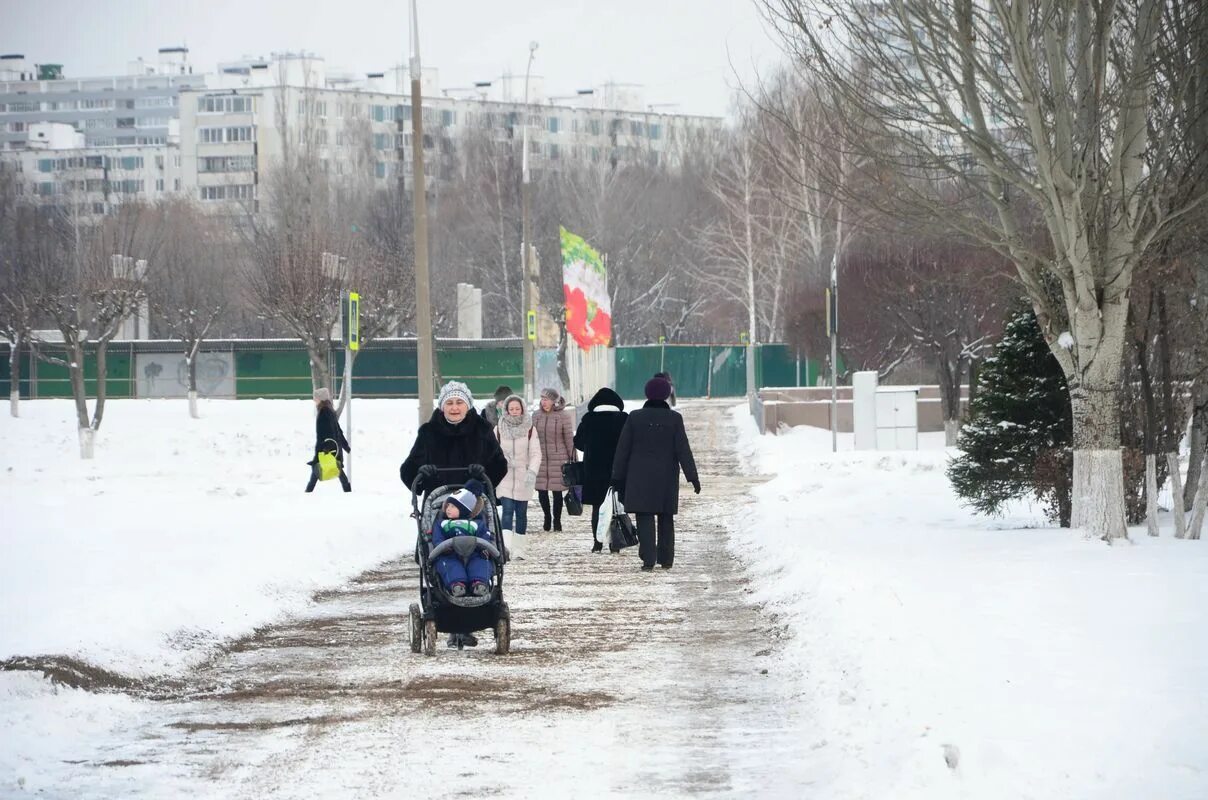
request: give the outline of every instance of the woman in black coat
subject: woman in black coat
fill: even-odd
[[[487,478],[496,486],[507,473],[507,462],[491,427],[474,409],[472,396],[465,384],[453,380],[442,387],[438,399],[438,407],[428,422],[420,426],[412,449],[400,468],[400,479],[410,488],[417,476],[424,476],[418,488],[434,488],[438,484],[463,483],[469,478]],[[436,472],[436,468],[462,468],[463,474]],[[483,468],[483,475],[473,474],[475,466]]]
[[[672,387],[665,379],[656,377],[646,383],[645,394],[648,399],[642,408],[630,414],[619,441],[612,470],[613,485],[618,491],[627,511],[636,515],[642,571],[652,571],[656,562],[665,569],[670,569],[674,559],[674,515],[678,513],[679,473],[681,469],[697,495],[701,487],[682,417],[666,403]],[[655,523],[657,517],[657,548],[655,542]]]
[[[613,462],[618,442],[628,416],[623,410],[624,402],[616,392],[606,387],[599,390],[588,403],[588,413],[584,415],[574,435],[573,443],[575,448],[583,452],[583,502],[592,506],[591,526],[594,541],[592,552],[600,552],[603,547],[596,534],[600,511],[611,482]]]
[[[309,493],[313,491],[320,478],[320,468],[318,462],[318,456],[320,452],[334,453],[339,468],[338,477],[345,493],[351,491],[350,481],[345,473],[342,456],[344,451],[352,451],[343,433],[332,404],[330,392],[326,387],[315,390],[313,397],[317,408],[316,427],[316,439],[313,459],[309,463],[311,467],[311,475],[305,491]]]

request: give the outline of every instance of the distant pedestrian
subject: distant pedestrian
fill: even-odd
[[[309,463],[311,467],[311,476],[305,490],[308,494],[313,491],[321,476],[321,469],[319,463],[319,453],[324,452],[334,454],[338,467],[338,477],[344,492],[351,492],[350,480],[344,472],[343,453],[352,451],[343,433],[333,406],[329,388],[319,388],[314,391],[313,398],[317,410],[316,423],[316,438],[314,450],[314,457]]]
[[[600,389],[588,403],[588,411],[583,417],[574,435],[573,444],[576,449],[583,451],[583,502],[592,506],[591,525],[593,540],[592,552],[602,552],[603,546],[596,535],[601,506],[604,502],[611,481],[613,462],[619,439],[627,419],[622,398],[612,389],[606,387]]]
[[[671,393],[671,385],[665,378],[656,377],[648,381],[645,387],[646,402],[642,408],[630,414],[619,440],[612,470],[613,485],[620,495],[627,512],[635,513],[639,538],[639,552],[643,571],[652,571],[656,562],[665,569],[671,569],[674,559],[674,516],[678,511],[680,469],[697,494],[701,487],[682,417],[666,403]]]
[[[497,496],[502,506],[501,528],[515,533],[512,547],[513,553],[519,560],[524,558],[523,536],[527,533],[527,508],[533,494],[542,460],[542,450],[540,441],[534,434],[532,418],[527,414],[523,399],[516,395],[512,395],[503,402],[504,413],[496,430],[496,436],[507,462],[507,474],[497,488]]]
[[[662,372],[655,373],[654,377],[665,379],[671,386],[671,390],[668,402],[671,407],[675,407],[677,404],[676,394],[673,380],[669,372],[662,371]]]
[[[539,501],[544,515],[543,531],[562,531],[561,521],[563,504],[563,493],[567,488],[563,482],[561,468],[564,463],[573,460],[575,451],[573,440],[573,424],[566,410],[565,401],[555,389],[548,388],[541,391],[540,408],[533,413],[533,424],[541,445],[542,459],[536,483]]]
[[[484,408],[482,414],[483,419],[493,428],[497,426],[500,418],[504,412],[503,405],[508,397],[513,396],[513,391],[509,385],[501,385],[496,388],[493,396],[493,400],[488,402]]]

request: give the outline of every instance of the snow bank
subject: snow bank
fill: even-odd
[[[188,418],[186,401],[110,400],[92,461],[80,460],[70,401],[23,402],[21,418],[0,417],[0,505],[4,510],[0,565],[0,656],[69,655],[132,677],[178,672],[209,654],[215,645],[307,605],[313,592],[405,551],[413,540],[406,495],[396,473],[417,429],[415,401],[363,400],[354,402],[353,494],[343,495],[336,480],[320,484],[313,495],[303,494],[314,437],[313,405],[307,401],[205,401],[199,421]]]
[[[944,475],[948,454],[940,448],[903,453],[830,452],[830,433],[799,428],[779,437],[759,437],[743,406],[732,411],[747,467],[773,476],[755,491],[754,515],[738,534],[736,546],[762,576],[760,595],[793,635],[783,658],[798,671],[801,695],[813,708],[837,753],[824,795],[837,797],[1196,798],[1208,796],[1208,689],[1201,677],[1208,660],[1208,628],[1202,621],[1208,602],[1208,543],[1146,538],[1143,528],[1133,530],[1133,546],[1109,547],[1048,526],[1039,513],[1022,506],[1004,519],[978,518],[958,503]]]

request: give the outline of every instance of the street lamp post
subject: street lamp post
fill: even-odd
[[[423,424],[432,413],[434,368],[427,230],[426,190],[424,168],[422,113],[421,68],[416,0],[412,0],[410,7],[411,37],[411,54],[409,66],[411,80],[413,189],[413,220],[416,256],[415,269],[415,280],[417,323],[417,386],[419,423]]]
[[[523,347],[524,390],[526,399],[531,400],[535,395],[535,380],[536,320],[538,301],[538,279],[534,271],[532,258],[530,209],[531,203],[531,185],[529,165],[528,125],[529,107],[529,86],[531,67],[539,44],[535,40],[529,44],[529,56],[526,68],[522,128],[522,262],[524,309],[525,313],[522,327]]]

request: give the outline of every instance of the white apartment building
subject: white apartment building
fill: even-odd
[[[412,170],[409,77],[405,66],[360,77],[328,72],[322,58],[306,53],[287,53],[220,64],[216,74],[192,76],[181,61],[168,61],[165,74],[129,77],[130,86],[108,90],[99,83],[118,79],[89,79],[73,82],[93,87],[82,94],[124,102],[160,98],[169,119],[161,127],[157,117],[154,142],[111,136],[126,127],[87,127],[93,115],[69,123],[85,138],[85,147],[53,154],[32,150],[42,145],[31,135],[36,115],[49,122],[51,96],[77,98],[76,115],[81,89],[61,91],[61,81],[36,81],[42,111],[0,112],[0,132],[7,114],[21,116],[21,131],[9,131],[0,160],[23,172],[27,193],[45,196],[76,190],[80,178],[65,176],[66,186],[55,189],[52,167],[80,163],[142,163],[143,174],[121,177],[123,190],[138,186],[146,197],[179,190],[206,204],[260,207],[262,178],[288,148],[307,148],[330,174],[366,177],[386,187],[388,181],[408,183]],[[608,84],[561,98],[545,98],[542,78],[532,75],[524,103],[524,79],[509,75],[465,89],[439,89],[436,69],[423,70],[425,173],[431,183],[452,179],[459,142],[474,134],[501,143],[521,140],[527,126],[531,163],[535,169],[557,169],[568,161],[608,164],[639,163],[675,166],[688,146],[720,136],[721,118],[660,113],[642,103],[640,86]],[[32,82],[0,82],[0,102],[13,96],[18,85],[32,91]],[[88,111],[106,124],[123,120],[110,109]],[[103,186],[104,176],[84,176],[85,186]],[[110,199],[85,201],[100,209]]]
[[[0,55],[0,152],[23,148],[29,140],[29,126],[37,123],[56,122],[70,125],[85,136],[86,145],[92,147],[167,144],[170,123],[177,118],[178,93],[183,89],[204,87],[209,76],[193,73],[187,59],[187,47],[160,48],[158,61],[154,66],[140,59],[132,63],[128,75],[74,79],[62,78],[62,65],[30,65],[21,54]]]

